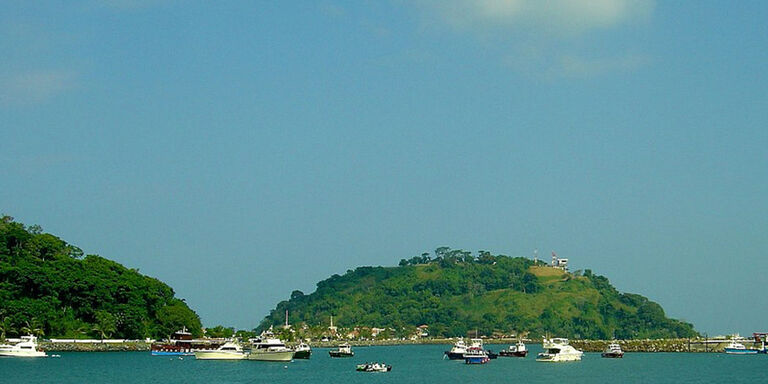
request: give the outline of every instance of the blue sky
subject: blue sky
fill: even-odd
[[[27,224],[36,224],[72,243],[169,283],[201,316],[204,323],[251,328],[294,289],[312,292],[317,281],[362,265],[396,265],[399,260],[442,246],[530,257],[535,248],[545,257],[552,249],[571,260],[574,269],[589,269],[609,277],[620,290],[643,294],[663,305],[671,316],[692,322],[709,334],[760,331],[768,314],[763,287],[768,271],[768,129],[768,79],[768,5],[762,1],[716,2],[465,0],[428,1],[194,2],[151,0],[8,2],[0,6],[0,209]]]

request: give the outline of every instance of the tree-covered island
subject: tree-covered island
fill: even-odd
[[[0,338],[30,333],[45,337],[74,338],[124,338],[128,339],[163,338],[184,327],[198,337],[202,334],[200,318],[181,300],[176,298],[172,288],[160,281],[97,255],[84,255],[82,250],[49,233],[44,233],[38,225],[26,226],[3,214],[0,220]]]
[[[661,306],[640,295],[618,292],[605,277],[597,275],[588,270],[571,273],[527,258],[495,255],[483,250],[477,253],[440,247],[434,253],[401,260],[398,267],[361,267],[319,282],[316,291],[307,295],[300,291],[293,291],[289,300],[280,302],[260,324],[259,330],[283,324],[287,310],[293,331],[283,333],[287,339],[333,333],[328,327],[332,315],[335,327],[343,327],[364,338],[387,338],[412,336],[417,326],[422,326],[423,333],[438,337],[464,336],[476,332],[486,336],[528,333],[535,337],[549,333],[564,337],[591,339],[681,338],[698,336],[691,324],[666,317]]]

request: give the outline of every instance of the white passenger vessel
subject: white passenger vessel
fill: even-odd
[[[538,354],[536,361],[543,362],[553,362],[576,361],[581,360],[583,352],[576,349],[570,345],[568,339],[564,338],[552,338],[550,339],[544,339],[542,344],[546,351]]]

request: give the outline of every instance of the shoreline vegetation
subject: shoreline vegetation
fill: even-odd
[[[667,352],[716,353],[723,352],[724,348],[732,340],[726,339],[674,339],[636,340],[571,340],[570,344],[576,348],[585,352],[601,352],[610,342],[618,342],[625,352]],[[149,352],[151,343],[143,341],[136,341],[114,342],[109,341],[84,343],[53,343],[49,341],[39,343],[44,350],[54,352]],[[310,343],[313,348],[333,348],[344,342],[356,347],[394,346],[417,345],[452,345],[456,339],[430,338],[429,339],[407,340],[386,340],[354,341],[340,340],[324,342],[320,341]],[[486,338],[483,343],[495,346],[490,349],[498,350],[515,343],[518,339],[496,339]],[[541,340],[533,340],[527,344],[541,344]]]

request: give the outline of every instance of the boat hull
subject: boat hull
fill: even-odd
[[[725,348],[725,353],[727,354],[742,355],[748,355],[757,354],[761,351],[758,350],[746,349],[728,348]]]
[[[354,352],[347,353],[336,351],[329,351],[329,356],[332,357],[339,358],[348,357],[352,357],[354,356]]]
[[[294,351],[263,352],[253,351],[247,356],[247,360],[264,361],[287,362],[292,360],[294,356]]]
[[[487,356],[472,356],[470,357],[466,357],[464,358],[465,362],[465,364],[484,364],[489,362],[490,358]]]
[[[198,351],[194,353],[195,358],[201,360],[243,360],[248,356],[244,353],[231,353],[216,351]]]
[[[623,358],[624,353],[622,352],[604,352],[600,355],[604,358]]]
[[[294,354],[294,359],[310,359],[311,355],[311,351],[307,350],[306,351],[302,350],[303,351],[296,351]]]
[[[581,354],[554,354],[556,355],[548,354],[539,354],[536,359],[537,362],[560,362],[577,361],[581,361]]]
[[[449,359],[453,360],[457,360],[464,359],[464,352],[456,352],[446,351],[445,354]]]
[[[47,357],[46,353],[41,351],[23,351],[15,352],[17,351],[10,352],[0,351],[0,357],[15,357],[30,358],[34,358]]]
[[[151,355],[154,356],[192,356],[195,354],[191,352],[173,351],[151,351]]]
[[[527,356],[528,352],[528,350],[520,351],[507,351],[503,350],[499,352],[499,356],[506,357],[519,357],[523,358]]]

